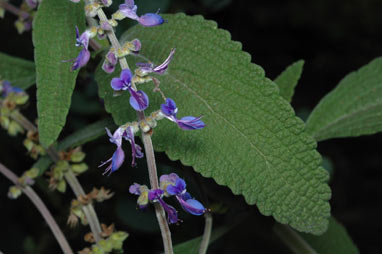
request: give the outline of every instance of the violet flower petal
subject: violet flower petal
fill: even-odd
[[[138,18],[137,20],[140,24],[144,26],[149,27],[160,25],[164,23],[164,19],[159,15],[155,13],[146,13]]]
[[[177,197],[177,198],[183,209],[187,212],[194,215],[200,215],[204,214],[206,210],[204,206],[198,201],[194,199],[183,200],[183,199],[178,196]]]
[[[78,56],[78,57],[73,60],[68,60],[70,61],[74,61],[72,67],[72,71],[76,70],[86,65],[90,58],[90,53],[87,49],[83,48],[80,52]]]
[[[118,147],[111,158],[99,166],[100,167],[104,166],[105,164],[111,162],[104,172],[103,175],[108,174],[109,175],[119,169],[122,164],[124,160],[125,156],[124,152],[121,147]]]
[[[118,91],[125,88],[125,85],[123,81],[119,78],[113,78],[111,82],[111,87],[116,91]]]
[[[170,98],[166,98],[165,104],[161,104],[161,109],[162,113],[168,116],[175,116],[178,110],[176,106],[176,103]]]
[[[185,130],[188,130],[201,129],[205,127],[205,123],[199,119],[201,119],[201,115],[200,117],[187,116],[182,118],[179,120],[180,119],[175,120],[179,127]]]
[[[166,60],[161,64],[153,69],[153,71],[159,74],[164,74],[167,69],[174,55],[176,49],[174,48],[172,49],[171,49],[170,53]]]
[[[136,91],[130,88],[129,90],[131,95],[130,100],[130,105],[137,111],[141,111],[145,110],[148,106],[149,105],[149,101],[148,97],[142,90]]]
[[[127,85],[128,84],[130,84],[132,76],[132,74],[130,70],[128,69],[123,69],[120,75],[120,79]]]
[[[186,187],[186,183],[185,182],[182,178],[178,178],[176,181],[176,182],[173,186],[173,184],[168,185],[166,189],[167,193],[171,195],[180,195],[184,190],[185,192]]]
[[[141,185],[136,183],[135,183],[129,187],[129,191],[131,194],[140,195],[141,193],[140,189]]]

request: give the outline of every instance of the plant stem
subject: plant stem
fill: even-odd
[[[204,215],[205,219],[205,223],[204,232],[202,240],[199,251],[199,254],[206,254],[209,244],[211,235],[213,220],[212,216],[210,212],[206,212]]]
[[[16,185],[20,187],[22,191],[26,194],[39,211],[47,223],[60,246],[62,250],[65,254],[74,254],[64,235],[51,214],[48,209],[40,198],[34,191],[31,187],[27,186],[25,187],[18,185],[18,179],[18,177],[10,170],[0,163],[0,172],[11,181]]]
[[[100,235],[102,231],[97,215],[92,204],[88,204],[82,207],[92,232],[97,243],[101,239]],[[64,175],[66,180],[69,184],[77,198],[85,194],[83,189],[77,178],[72,171],[69,171]],[[10,117],[21,125],[22,125],[24,129],[29,130],[35,132],[38,130],[33,124],[18,111],[15,111],[11,113]],[[49,147],[46,151],[48,155],[55,164],[59,160],[59,156],[57,152],[53,147]]]
[[[0,0],[0,7],[2,7],[6,10],[17,16],[24,17],[28,17],[29,15],[29,14],[23,11],[11,4],[3,0]]]
[[[317,254],[317,253],[298,233],[293,230],[288,226],[277,223],[273,227],[273,231],[277,234],[284,244],[288,246],[292,251],[293,253],[300,254]]]
[[[150,181],[151,189],[157,189],[159,188],[157,172],[154,151],[150,134],[142,132],[142,140],[144,145],[146,158],[147,162]],[[171,233],[165,216],[165,212],[163,208],[157,203],[154,204],[157,219],[160,227],[164,248],[165,254],[172,254],[173,252]],[[116,50],[122,47],[121,46],[113,30],[105,32],[107,35],[112,45]],[[127,61],[125,57],[118,59],[122,69],[129,69]],[[101,7],[97,13],[100,21],[107,21],[107,18]],[[137,112],[138,120],[144,120],[145,118],[144,112]],[[135,85],[132,84],[133,88],[136,89]]]

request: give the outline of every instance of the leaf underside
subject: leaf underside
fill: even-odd
[[[347,75],[337,86],[337,87],[324,97],[315,108],[309,117],[306,124],[307,131],[313,135],[317,141],[320,141],[332,138],[345,137],[349,137],[372,134],[382,131],[382,58],[377,58],[358,70]]]
[[[33,62],[16,57],[5,54],[0,52],[0,80],[6,80],[10,81],[12,86],[18,87],[23,89],[27,89],[36,82],[35,66]]]
[[[72,92],[73,92],[78,71],[74,72],[70,72],[71,63],[63,62],[64,61],[78,56],[79,49],[75,47],[75,26],[79,27],[81,32],[84,28],[84,12],[82,3],[76,4],[69,1],[55,0],[43,1],[39,7],[33,26],[33,42],[35,49],[35,58],[37,81],[37,104],[39,124],[39,135],[41,144],[47,147],[57,139],[60,132],[65,123],[70,105]]]
[[[303,60],[299,60],[286,68],[274,81],[278,86],[280,91],[280,95],[289,102],[291,102],[294,94],[294,90],[296,86],[297,85],[302,73],[304,62]]]
[[[250,55],[242,51],[240,43],[231,41],[230,33],[218,28],[215,22],[205,20],[200,16],[189,17],[182,14],[164,16],[169,22],[162,26],[149,28],[135,26],[127,32],[128,39],[140,38],[142,45],[142,54],[158,65],[166,58],[172,47],[177,47],[175,56],[166,75],[158,76],[161,82],[161,88],[165,95],[175,100],[179,109],[178,117],[190,115],[198,116],[202,114],[207,127],[202,130],[190,131],[183,131],[174,124],[163,119],[154,130],[153,139],[155,151],[165,151],[171,160],[180,160],[184,165],[189,165],[206,177],[213,177],[219,184],[228,186],[235,194],[243,194],[248,204],[256,204],[263,215],[271,215],[281,223],[287,223],[298,230],[321,235],[326,230],[330,213],[329,199],[331,195],[330,189],[327,184],[328,174],[320,167],[321,157],[315,149],[317,144],[304,130],[304,123],[296,117],[292,108],[279,94],[277,86],[270,80],[266,78],[262,68],[252,63]],[[129,105],[129,96],[127,92],[118,97],[114,97],[110,84],[112,78],[119,75],[119,70],[110,75],[97,68],[96,79],[99,85],[99,95],[104,99],[106,110],[111,113],[115,122],[121,124],[136,119],[135,113]],[[150,92],[154,87],[152,83],[138,86],[150,95],[150,106],[147,112],[158,109],[163,100],[160,95]]]

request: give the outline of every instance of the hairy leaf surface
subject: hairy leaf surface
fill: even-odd
[[[294,90],[301,76],[303,69],[304,62],[303,60],[299,60],[286,68],[274,81],[278,86],[280,90],[280,95],[289,102],[291,102],[294,94]]]
[[[33,62],[16,57],[5,54],[0,52],[0,79],[10,81],[12,86],[15,86],[23,89],[27,89],[36,82],[35,66]]]
[[[76,4],[69,1],[55,0],[49,0],[41,3],[34,21],[33,30],[33,41],[35,49],[35,58],[37,81],[37,104],[39,123],[39,132],[40,142],[47,147],[57,139],[60,132],[65,123],[71,101],[71,97],[75,84],[78,71],[74,72],[70,71],[71,64],[62,61],[74,58],[78,55],[79,49],[75,47],[75,26],[77,25],[82,32],[84,25],[84,12],[82,3]]]
[[[228,186],[235,194],[243,194],[248,204],[256,204],[263,215],[273,215],[278,221],[289,224],[301,231],[319,234],[326,230],[330,211],[328,200],[331,194],[327,184],[328,174],[320,167],[321,157],[315,149],[316,144],[312,137],[304,132],[304,123],[296,117],[292,108],[279,94],[276,84],[266,78],[262,68],[251,63],[251,57],[241,50],[241,43],[231,41],[229,32],[217,28],[216,22],[204,20],[201,16],[188,17],[182,14],[164,16],[169,22],[159,27],[147,28],[136,26],[127,32],[128,39],[139,38],[143,44],[141,54],[159,65],[167,56],[172,47],[177,47],[175,56],[166,75],[158,76],[161,82],[160,86],[165,95],[175,100],[179,109],[178,117],[190,115],[198,116],[202,114],[207,127],[201,130],[183,131],[174,124],[163,119],[154,130],[153,139],[155,151],[165,151],[171,160],[180,160],[183,164],[193,166],[195,170],[207,177],[213,177],[219,184]],[[119,70],[112,75],[106,74],[98,67],[96,78],[99,85],[99,94],[105,101],[106,111],[111,112],[116,124],[122,124],[137,118],[129,103],[129,92],[114,98],[110,83],[112,78],[119,75]],[[160,94],[152,94],[153,84],[138,86],[149,94],[151,106],[147,111],[158,109],[163,101]]]
[[[332,138],[345,137],[350,137],[376,133],[382,131],[382,58],[377,58],[358,70],[347,75],[337,86],[337,87],[324,97],[315,108],[307,120],[307,131],[313,135],[317,141],[320,141]]]

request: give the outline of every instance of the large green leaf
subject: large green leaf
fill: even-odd
[[[280,90],[280,95],[289,102],[291,103],[294,92],[295,87],[297,84],[301,76],[303,68],[304,62],[303,60],[299,60],[286,68],[274,81],[278,86]]]
[[[153,136],[154,148],[158,151],[165,151],[171,160],[180,160],[183,164],[193,166],[195,170],[207,177],[213,177],[219,184],[228,186],[235,194],[243,194],[248,204],[256,204],[263,215],[273,215],[276,220],[288,224],[301,231],[319,234],[326,230],[330,213],[329,199],[331,195],[330,189],[327,184],[328,174],[320,167],[321,157],[315,149],[316,144],[312,137],[304,132],[304,123],[296,117],[292,108],[279,94],[277,86],[265,76],[262,68],[250,62],[250,56],[241,50],[241,43],[231,41],[229,32],[217,28],[216,22],[204,20],[201,16],[190,17],[180,14],[164,16],[169,22],[162,26],[152,28],[134,27],[128,31],[128,39],[139,38],[142,43],[142,54],[158,65],[164,60],[172,47],[177,47],[175,56],[166,75],[158,77],[161,81],[161,88],[166,96],[174,99],[179,109],[178,117],[203,114],[207,127],[202,130],[190,131],[183,131],[174,124],[166,120],[162,120],[155,129]],[[129,105],[129,94],[125,93],[118,97],[114,97],[110,84],[111,78],[119,75],[119,69],[112,75],[105,74],[99,67],[96,73],[100,96],[104,98],[106,110],[111,113],[116,123],[121,124],[135,119],[135,113]],[[163,100],[159,94],[152,94],[153,84],[139,86],[150,94],[150,107],[148,111],[158,109]]]
[[[26,89],[32,85],[36,82],[35,66],[33,62],[16,57],[11,56],[0,52],[0,79],[2,79],[10,81],[12,85],[24,89]]]
[[[382,130],[382,58],[378,58],[356,71],[349,74],[339,83],[335,89],[325,96],[315,108],[311,114],[307,121],[307,131],[313,135],[317,141],[333,138],[357,136],[376,133]]]
[[[326,254],[330,254],[334,253],[339,254],[354,254],[359,253],[357,248],[352,241],[345,228],[332,217],[329,220],[329,226],[327,231],[323,235],[319,236],[315,236],[308,234],[302,233],[298,233],[286,226],[278,224],[274,225],[274,230],[279,236],[282,240],[294,253],[299,254],[311,254],[315,253]]]
[[[79,50],[74,46],[75,38],[75,28],[76,24],[82,31],[84,28],[84,8],[82,3],[76,4],[69,1],[55,0],[49,0],[41,3],[34,21],[33,28],[33,41],[35,48],[35,58],[37,81],[37,103],[39,123],[39,135],[41,144],[47,147],[55,141],[65,123],[70,105],[72,93],[76,82],[77,72],[70,72],[70,64],[63,61],[77,56]]]

